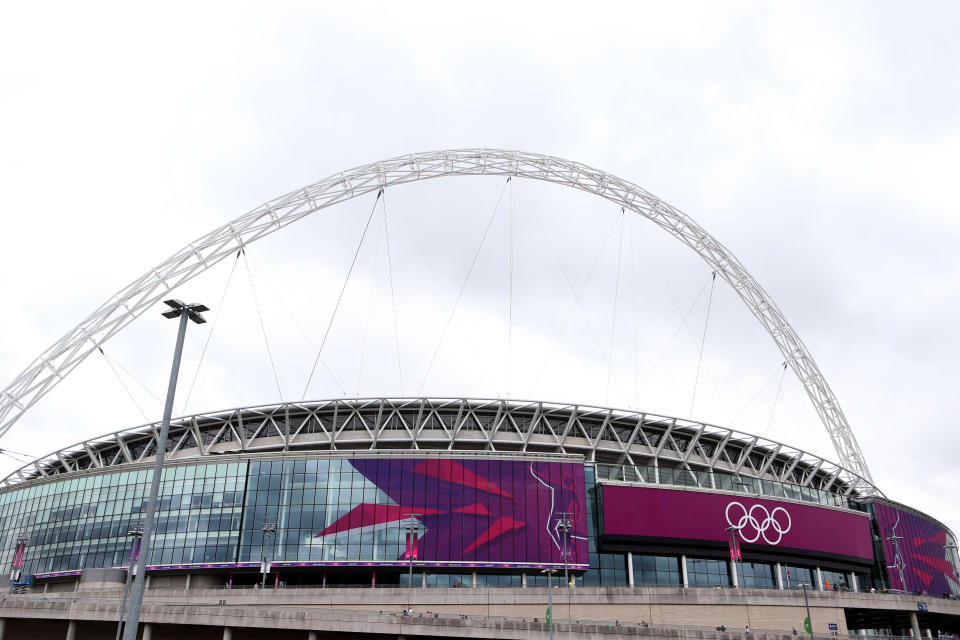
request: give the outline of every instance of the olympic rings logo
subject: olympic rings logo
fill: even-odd
[[[780,543],[784,535],[790,531],[792,524],[791,517],[784,507],[776,507],[770,512],[763,504],[755,504],[748,509],[739,502],[733,501],[726,506],[725,514],[728,525],[736,528],[744,542],[751,543],[758,542],[761,537],[770,545],[776,545]],[[735,507],[732,514],[736,516],[739,509],[740,516],[732,518],[730,510]],[[778,511],[783,514],[778,521]],[[751,528],[753,533],[749,534]],[[781,521],[785,519],[785,524]]]

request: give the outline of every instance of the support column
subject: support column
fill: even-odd
[[[628,552],[626,557],[628,578],[628,584],[630,588],[635,586],[634,574],[633,561],[633,552]]]
[[[921,635],[918,619],[916,611],[910,611],[910,620],[912,631],[913,637],[919,639]]]
[[[142,627],[143,629],[142,640],[151,640],[152,636],[152,623],[143,623]]]
[[[424,571],[421,573],[422,579],[421,588],[426,588],[427,586],[427,573],[428,572]]]
[[[681,566],[681,570],[682,584],[683,588],[689,588],[689,581],[687,565],[687,558],[684,553],[680,558]]]
[[[232,640],[232,628],[228,627],[224,627],[222,639],[225,640]]]
[[[736,561],[730,559],[729,565],[733,588],[739,588],[739,580]]]
[[[784,590],[784,586],[781,563],[777,562],[775,566],[776,576],[776,582],[778,590]]]
[[[47,593],[49,588],[49,582],[45,582],[43,586],[43,593]]]
[[[308,632],[308,640],[317,640],[318,636],[316,631],[312,630]]]
[[[186,573],[185,586],[185,590],[189,590],[190,589],[191,581],[192,574],[188,573],[187,575]]]
[[[4,618],[0,618],[0,640],[3,640],[5,636],[5,629],[6,619]]]
[[[69,620],[68,627],[66,636],[66,640],[75,640],[77,631],[77,622],[74,620]],[[913,614],[914,618],[915,621],[915,614]]]
[[[477,587],[477,574],[476,572],[472,572],[472,587],[475,588]]]
[[[849,577],[850,587],[853,592],[859,592],[858,581],[855,573],[850,571]]]
[[[527,585],[527,573],[525,572],[521,574],[521,587],[526,589]]]
[[[822,572],[820,567],[816,567],[815,574],[816,583],[816,588],[819,592],[824,590],[824,586]]]

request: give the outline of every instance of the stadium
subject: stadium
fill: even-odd
[[[451,175],[503,175],[553,182],[597,194],[654,221],[697,252],[734,288],[768,332],[807,391],[838,450],[835,462],[787,444],[722,426],[641,411],[536,400],[416,397],[347,398],[243,407],[174,418],[164,442],[160,422],[129,428],[58,449],[17,469],[0,482],[0,560],[11,572],[10,594],[2,602],[0,637],[112,637],[137,553],[157,451],[165,456],[152,538],[147,552],[142,637],[306,637],[602,637],[606,634],[712,638],[735,632],[777,635],[811,634],[945,637],[960,630],[960,565],[955,534],[931,516],[888,499],[875,484],[835,397],[806,349],[772,301],[730,252],[686,216],[631,183],[577,163],[511,151],[463,150],[406,156],[357,168],[278,199],[202,238],[110,300],[5,389],[0,407],[2,433],[99,344],[168,296],[171,289],[258,238],[321,208],[396,184]],[[551,624],[544,620],[548,598],[554,601]]]

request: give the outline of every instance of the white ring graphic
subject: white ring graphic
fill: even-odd
[[[728,504],[725,510],[725,515],[728,525],[735,528],[744,542],[751,543],[759,542],[761,536],[767,544],[776,545],[780,543],[784,535],[789,532],[792,526],[792,520],[787,510],[779,506],[770,511],[762,504],[754,504],[748,510],[741,502],[733,501]],[[735,518],[731,518],[731,509],[734,505],[739,509],[740,515]],[[786,519],[785,525],[778,521],[777,515],[781,511]],[[752,533],[747,532],[748,528],[752,529]],[[773,532],[768,537],[768,530]],[[773,533],[777,534],[773,540]]]

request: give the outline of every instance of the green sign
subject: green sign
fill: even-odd
[[[807,617],[806,619],[805,617],[803,624],[804,630],[808,633],[812,634],[811,626],[809,617]]]
[[[551,609],[549,606],[546,610],[545,620],[547,625],[550,625],[552,616],[551,613]]]

